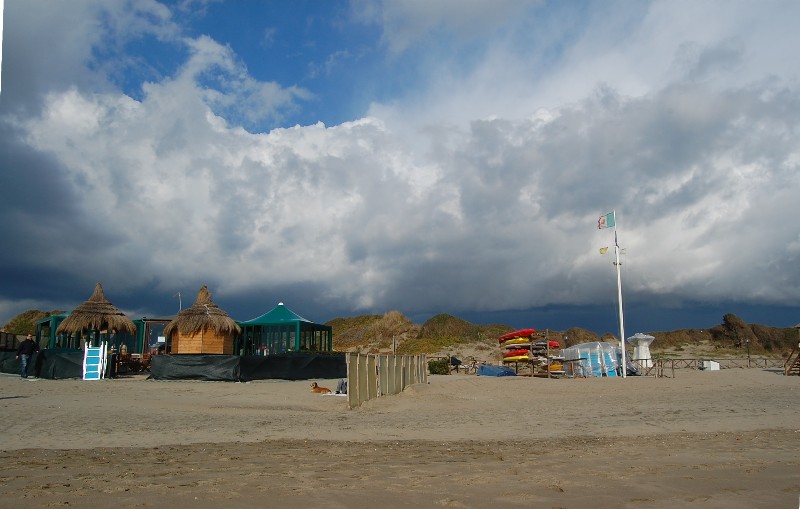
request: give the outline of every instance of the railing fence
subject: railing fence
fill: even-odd
[[[782,369],[784,361],[780,359],[760,358],[715,358],[711,359],[693,358],[661,358],[659,359],[652,359],[652,366],[645,366],[640,361],[641,374],[648,376],[664,377],[668,372],[674,377],[675,369],[701,369],[703,361],[712,360],[719,364],[720,369],[747,368],[776,369]]]

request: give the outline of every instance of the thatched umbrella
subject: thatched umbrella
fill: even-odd
[[[79,333],[86,330],[97,332],[104,330],[111,331],[127,332],[135,335],[136,328],[133,322],[123,313],[106,299],[101,285],[98,281],[91,297],[82,304],[77,307],[61,322],[56,331],[57,334],[64,333],[68,334]]]
[[[195,303],[190,307],[180,312],[176,318],[167,324],[164,330],[165,337],[170,338],[175,335],[172,342],[172,353],[233,353],[233,336],[241,331],[237,323],[224,311],[213,302],[208,288],[205,284],[198,293]]]

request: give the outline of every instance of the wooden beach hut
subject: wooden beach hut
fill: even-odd
[[[208,288],[204,285],[200,290],[194,305],[180,312],[175,319],[169,322],[164,329],[164,335],[171,346],[171,354],[234,354],[234,337],[240,332],[240,328],[235,321],[231,318],[213,302]]]
[[[73,343],[83,336],[91,343],[96,344],[102,339],[107,340],[111,339],[118,334],[126,334],[135,335],[136,328],[133,322],[121,311],[109,302],[104,294],[102,286],[98,281],[95,287],[94,291],[87,301],[77,307],[68,315],[61,320],[56,330],[56,334],[65,334],[71,347],[79,346]]]

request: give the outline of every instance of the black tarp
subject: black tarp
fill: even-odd
[[[6,352],[0,352],[0,372],[7,373],[19,374],[20,370],[19,360],[16,359],[16,351],[8,351]],[[29,374],[35,374],[34,364],[30,362],[28,370]],[[36,355],[35,353],[30,361],[35,361]]]
[[[344,354],[323,354],[288,353],[265,356],[241,356],[241,380],[271,379],[302,380],[316,378],[342,378],[347,376],[346,358]]]
[[[150,372],[153,379],[160,380],[179,380],[183,379],[213,381],[235,381],[239,379],[239,356],[228,355],[194,354],[181,354],[179,355],[156,355],[151,358]]]
[[[83,371],[84,351],[66,350],[62,351],[46,349],[39,352],[39,358],[36,363],[36,376],[41,378],[52,379],[83,378]]]
[[[45,349],[33,354],[29,361],[28,372],[29,376],[34,376],[40,378],[54,379],[83,378],[83,351],[60,349]],[[0,372],[19,374],[19,362],[16,358],[16,352],[0,352]]]
[[[160,380],[246,381],[264,379],[303,380],[317,378],[345,378],[347,374],[345,354],[286,353],[264,356],[207,355],[200,354],[156,355],[151,358],[151,375],[153,379]],[[83,350],[45,349],[33,355],[29,363],[29,375],[50,379],[83,378]],[[16,352],[0,352],[0,372],[19,374],[19,361],[15,358]],[[114,376],[113,365],[113,354],[108,365],[107,376]]]
[[[151,362],[151,377],[157,380],[175,380],[186,379],[216,381],[245,381],[267,379],[301,380],[315,378],[342,378],[347,376],[346,360],[344,354],[287,353],[263,356],[204,355],[198,354],[163,355],[153,356]]]

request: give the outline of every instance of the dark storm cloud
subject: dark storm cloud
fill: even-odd
[[[716,303],[795,309],[800,305],[800,233],[791,219],[800,187],[796,138],[800,108],[796,69],[762,70],[770,31],[731,37],[739,25],[691,32],[685,41],[663,37],[692,16],[655,2],[626,38],[587,25],[585,38],[558,52],[560,60],[547,62],[547,76],[536,76],[543,54],[526,59],[529,48],[514,48],[512,38],[488,38],[486,52],[470,53],[465,72],[451,72],[462,63],[456,51],[399,98],[373,105],[370,115],[334,126],[318,124],[251,133],[238,125],[252,99],[256,118],[272,118],[298,105],[304,91],[255,80],[233,50],[208,36],[180,39],[160,3],[142,3],[141,11],[103,2],[65,3],[7,1],[6,41],[0,109],[3,237],[13,248],[0,253],[3,281],[0,314],[10,316],[31,307],[67,308],[83,301],[101,280],[112,303],[136,315],[171,314],[179,291],[186,306],[204,283],[210,286],[216,302],[238,320],[256,317],[281,301],[311,319],[396,309],[418,318],[440,311],[469,316],[524,318],[605,328],[616,297],[614,267],[597,249],[614,244],[612,231],[595,229],[597,216],[617,209],[627,306],[661,324],[657,309],[706,309],[716,314]],[[119,88],[110,63],[136,33],[149,35],[185,55],[169,75],[142,84],[136,95]],[[55,24],[42,14],[51,6],[75,23]],[[390,30],[398,49],[413,42]],[[646,318],[631,318],[633,324],[649,331]],[[106,53],[94,51],[104,41],[114,42]],[[476,18],[448,27],[453,31],[480,20]],[[423,23],[402,33],[428,30]],[[416,19],[408,5],[402,19]]]

